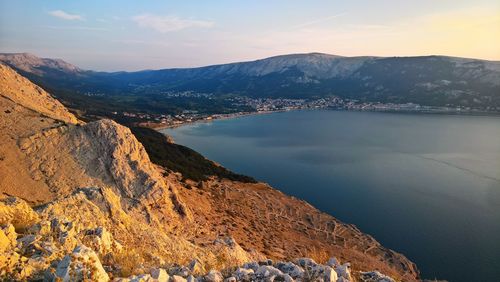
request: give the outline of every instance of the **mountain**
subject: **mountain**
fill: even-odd
[[[231,276],[230,281],[270,281],[275,278],[284,281],[315,281],[319,279],[330,281],[390,281],[396,280],[417,281],[419,274],[417,267],[403,255],[384,247],[373,238],[356,228],[319,211],[307,203],[279,192],[268,185],[231,173],[193,151],[170,143],[166,137],[148,133],[146,129],[130,129],[108,119],[86,122],[71,113],[49,94],[7,66],[0,63],[0,278],[10,281],[108,281],[113,278],[126,277],[115,281],[168,281],[170,275],[173,281],[194,281],[195,276],[203,281],[220,281]]]
[[[35,59],[25,60],[12,58],[32,55],[6,54],[0,55],[0,60],[19,71],[24,75],[58,95],[63,92],[80,93],[98,93],[104,95],[158,97],[168,91],[191,91],[221,95],[238,95],[256,97],[312,98],[332,95],[364,101],[373,101],[403,103],[411,102],[431,106],[460,106],[494,110],[500,108],[500,62],[441,56],[403,57],[346,57],[316,53],[278,56],[249,62],[234,63],[195,68],[149,70],[134,72],[115,72],[111,73],[86,71],[73,67],[62,68],[47,59],[41,59],[45,64],[28,64]]]
[[[18,69],[28,73],[32,73],[36,75],[43,76],[47,75],[47,73],[55,72],[66,73],[78,73],[83,71],[77,67],[66,62],[60,59],[40,58],[32,54],[28,53],[13,53],[11,54],[0,54],[0,61],[7,65],[14,66]]]

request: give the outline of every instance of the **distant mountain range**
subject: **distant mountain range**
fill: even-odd
[[[39,58],[30,54],[20,53],[18,54],[0,54],[0,60],[53,93],[96,93],[102,95],[149,96],[164,93],[168,91],[191,91],[221,95],[239,95],[253,97],[315,98],[333,95],[357,100],[402,103],[410,102],[433,106],[459,106],[486,109],[500,109],[500,62],[441,56],[405,57],[346,57],[317,53],[284,55],[254,61],[225,64],[194,68],[183,68],[139,71],[135,72],[100,72],[84,70],[60,60]]]

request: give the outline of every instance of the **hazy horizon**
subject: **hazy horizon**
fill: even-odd
[[[99,1],[82,2],[52,1],[12,1],[0,0],[0,52],[18,53],[29,52],[41,57],[59,58],[85,69],[107,71],[194,67],[260,59],[279,55],[315,52],[346,56],[414,56],[439,55],[500,61],[500,2],[487,0],[473,1],[422,1],[411,3],[389,0],[380,1],[375,4],[367,0],[346,2],[334,1],[318,1],[304,3],[299,1],[254,1],[250,3],[225,1],[206,3],[160,1],[110,1],[103,3]]]

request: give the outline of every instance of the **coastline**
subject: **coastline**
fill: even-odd
[[[266,111],[252,112],[245,112],[226,114],[218,114],[216,118],[206,119],[206,118],[189,121],[185,121],[180,123],[172,124],[151,123],[149,122],[139,123],[138,125],[151,128],[155,130],[160,131],[164,129],[170,129],[198,123],[209,123],[214,121],[221,120],[233,119],[247,116],[260,115],[276,113],[282,112],[286,112],[300,110],[304,109],[289,109],[287,110]]]
[[[442,110],[368,110],[350,109],[328,108],[322,107],[320,108],[307,108],[287,109],[268,111],[242,112],[227,114],[215,114],[211,119],[204,118],[188,121],[184,121],[173,124],[167,124],[151,122],[142,122],[137,124],[137,125],[150,128],[160,132],[164,129],[172,129],[194,124],[199,123],[209,123],[214,121],[232,119],[249,116],[296,111],[305,110],[329,110],[338,111],[361,112],[387,113],[406,114],[421,114],[442,115],[465,116],[487,116],[500,117],[500,112],[470,111]]]

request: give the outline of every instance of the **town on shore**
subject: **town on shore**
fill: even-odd
[[[356,111],[402,112],[415,113],[470,114],[498,114],[498,109],[479,109],[470,107],[456,106],[451,105],[443,107],[437,106],[427,106],[414,103],[394,103],[372,102],[361,101],[353,99],[346,99],[335,96],[313,99],[266,98],[253,98],[242,96],[235,96],[237,97],[225,98],[236,108],[240,108],[245,107],[252,110],[244,111],[237,111],[229,113],[205,113],[194,110],[184,110],[177,114],[163,114],[132,112],[112,112],[112,114],[136,120],[138,125],[159,129],[177,127],[185,124],[197,122],[209,122],[215,120],[233,118],[247,115],[264,114],[275,112],[310,109],[326,109]],[[187,91],[183,92],[168,93],[171,97],[203,98],[214,99],[213,94],[199,93]]]

